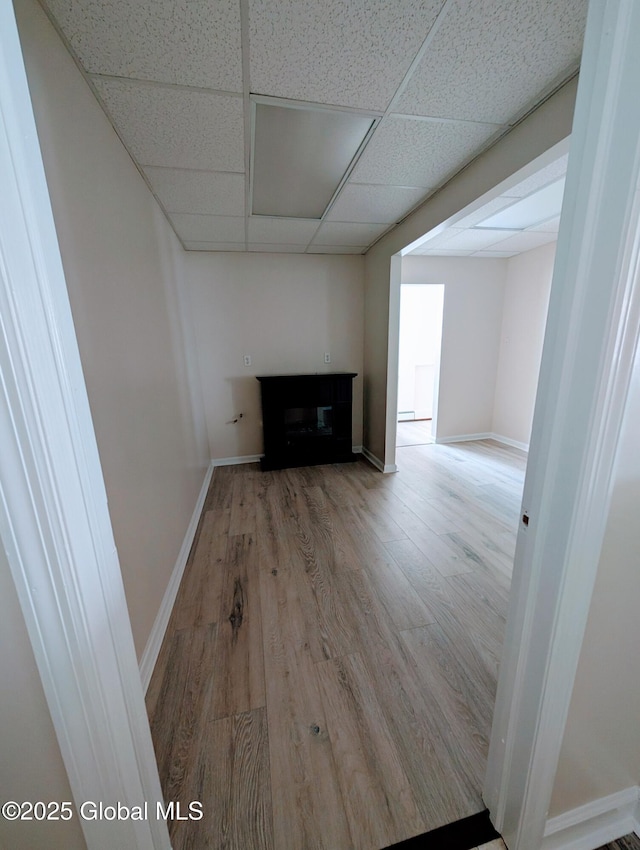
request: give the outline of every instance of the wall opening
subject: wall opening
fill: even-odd
[[[398,365],[397,427],[396,446],[415,445],[433,442],[436,428],[444,295],[444,284],[402,284],[400,291],[400,323]]]

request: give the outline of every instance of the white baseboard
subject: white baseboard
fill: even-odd
[[[252,454],[254,455],[220,458],[214,458],[211,462],[214,467],[245,464],[259,462],[264,455],[262,454]]]
[[[550,819],[547,822],[541,850],[593,850],[632,832],[640,833],[639,815],[640,811],[640,787],[634,786],[615,794],[599,799]]]
[[[475,441],[491,439],[502,444],[528,452],[529,444],[517,441],[499,434],[491,432],[467,434],[446,437],[435,438],[436,444],[446,444],[471,441]]]
[[[352,446],[352,452],[355,454],[362,454],[363,452],[363,446],[359,445],[361,446]]]
[[[528,454],[529,448],[529,444],[523,442],[517,441],[505,436],[494,433],[489,435],[489,438],[497,442],[501,443],[510,447],[516,448]]]
[[[398,468],[396,464],[385,464],[378,458],[370,452],[364,445],[362,448],[362,453],[367,460],[380,471],[384,473],[393,473],[398,471]]]
[[[141,658],[139,666],[143,689],[146,694],[166,630],[195,535],[211,480],[214,469],[213,460],[209,465],[187,530],[175,565],[173,570],[160,607]]]
[[[490,433],[477,433],[473,434],[466,434],[435,438],[435,444],[447,444],[461,442],[484,440],[493,438],[495,436]]]

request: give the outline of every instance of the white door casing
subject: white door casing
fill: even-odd
[[[113,850],[116,846],[146,850],[170,850],[166,822],[156,818],[156,804],[162,797],[92,423],[11,0],[0,0],[0,289],[0,534],[9,562],[76,806],[87,800],[108,804],[149,805],[148,821],[80,820],[89,850]]]
[[[520,524],[484,795],[492,817],[511,850],[537,850],[541,844],[610,503],[612,471],[640,327],[640,206],[638,199],[640,164],[640,102],[637,96],[637,81],[640,77],[640,5],[634,0],[591,0],[574,121],[566,186],[523,501],[529,524]]]

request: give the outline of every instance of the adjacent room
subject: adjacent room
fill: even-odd
[[[586,0],[456,2],[452,0],[328,3],[317,0],[228,0],[218,3],[13,0],[18,32],[119,564],[124,614],[118,626],[131,633],[155,756],[149,770],[180,813],[199,803],[202,817],[173,817],[153,848],[233,848],[239,850],[384,850],[414,838],[460,849],[507,850],[491,824],[484,786],[518,530],[547,319],[587,8]],[[60,741],[60,721],[43,690],[15,587],[8,578],[2,596],[2,673],[16,685],[1,696],[10,733],[0,745],[3,798],[75,799],[78,778]],[[578,783],[581,709],[575,706],[550,812],[556,818],[629,785],[628,755],[618,740],[602,780]],[[3,823],[0,844],[19,850],[59,847],[94,850],[92,826],[75,819],[54,824]],[[267,385],[276,378],[293,393],[268,421]],[[583,675],[581,707],[591,697]]]

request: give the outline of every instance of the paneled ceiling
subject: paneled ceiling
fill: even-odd
[[[454,221],[445,228],[439,227],[433,233],[427,234],[407,253],[413,255],[440,256],[462,256],[507,258],[557,240],[568,155],[564,154],[530,176],[513,185],[471,213],[462,212]]]
[[[41,0],[186,250],[235,251],[279,251],[299,253],[362,253],[578,70],[588,0],[192,0]],[[314,110],[317,106],[371,116],[372,129],[344,173],[320,219],[252,215],[252,166],[254,155],[256,100]],[[293,186],[300,177],[293,166],[285,181]]]

